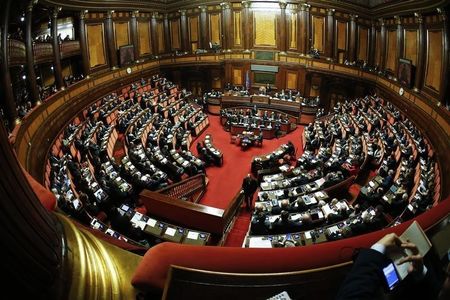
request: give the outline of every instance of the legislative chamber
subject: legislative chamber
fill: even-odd
[[[450,258],[450,59],[449,0],[350,0],[330,1],[278,0],[212,1],[150,0],[4,0],[0,20],[0,158],[3,174],[0,179],[3,293],[21,298],[54,299],[305,299],[312,297],[320,299],[448,299]]]

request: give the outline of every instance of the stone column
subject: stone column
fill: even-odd
[[[298,38],[300,42],[300,45],[299,50],[301,54],[308,54],[311,47],[310,32],[310,5],[305,3],[300,4],[299,23],[299,31],[298,29],[299,36]]]
[[[450,33],[448,27],[449,26],[448,22],[448,18],[449,12],[443,9],[438,9],[438,14],[439,12],[441,18],[443,31],[443,43],[444,53],[442,62],[443,66],[441,76],[441,84],[440,103],[448,107],[450,101],[448,98],[450,95],[450,87],[448,81],[449,81],[450,53],[449,55],[450,49]]]
[[[331,59],[335,58],[334,57],[334,48],[336,47],[334,41],[334,33],[335,35],[334,24],[335,24],[334,17],[335,9],[328,9],[327,11],[326,24],[326,39],[325,52],[325,56]]]
[[[54,76],[57,89],[64,89],[65,87],[62,74],[61,58],[60,49],[60,41],[58,37],[58,31],[57,24],[58,14],[61,9],[60,7],[55,7],[51,14],[51,32],[52,36],[53,56]]]
[[[395,59],[396,67],[394,76],[397,78],[399,66],[399,62],[398,64],[400,58],[403,57],[404,38],[402,37],[404,36],[402,22],[401,24],[401,19],[399,16],[395,16],[396,23],[397,27],[397,33],[396,31],[397,37],[397,42],[396,61]]]
[[[188,25],[186,13],[186,9],[185,11],[184,9],[179,11],[181,15],[180,18],[181,32],[181,36],[182,50],[186,52],[190,52],[191,50],[191,48],[189,42],[190,41],[188,29]]]
[[[226,2],[224,2],[220,4],[222,8],[222,48],[224,51],[231,52],[231,33],[233,29],[231,27],[231,8],[230,3]]]
[[[386,27],[383,19],[380,19],[381,26],[380,37],[381,40],[380,45],[381,48],[380,51],[381,60],[380,65],[380,69],[383,70],[385,69],[386,61]]]
[[[368,64],[369,66],[373,66],[375,61],[375,57],[376,37],[376,31],[375,22],[372,22],[371,25],[370,33],[369,38],[369,49]]]
[[[84,10],[79,13],[79,38],[80,48],[82,59],[82,67],[84,76],[87,77],[89,76],[90,72],[89,56],[88,51],[86,36],[85,17],[88,11]]]
[[[115,10],[111,10],[107,12],[106,19],[106,35],[109,60],[110,67],[111,69],[115,69],[118,65],[118,60],[116,48],[114,38],[114,33],[113,22],[112,18]]]
[[[19,122],[16,106],[13,93],[12,86],[11,78],[9,70],[9,60],[8,62],[9,52],[8,34],[9,24],[9,14],[10,10],[11,0],[7,0],[3,7],[1,15],[1,26],[2,24],[1,33],[1,42],[0,53],[1,51],[0,64],[1,90],[3,90],[3,98],[4,96],[3,106],[5,110],[5,113],[9,123],[9,127],[11,130],[14,128],[15,124]]]
[[[36,79],[36,76],[34,66],[33,40],[32,37],[32,13],[34,1],[30,1],[27,7],[25,18],[26,25],[25,36],[26,57],[27,67],[27,78],[29,91],[31,92],[31,101],[33,105],[40,102],[40,97]]]
[[[131,37],[131,41],[134,47],[134,60],[138,62],[139,60],[139,45],[138,41],[137,22],[137,17],[139,13],[139,11],[133,11],[132,13],[131,11],[130,27]]]
[[[244,34],[243,38],[244,44],[244,52],[249,52],[252,47],[251,32],[251,27],[250,25],[252,21],[251,18],[251,11],[250,13],[251,2],[249,1],[242,1],[243,9],[243,20],[245,25],[244,28]]]
[[[279,47],[281,54],[285,54],[287,50],[287,45],[288,39],[286,35],[286,9],[287,3],[283,1],[279,1],[280,9],[280,24],[279,35],[280,33],[279,40]]]
[[[199,49],[208,49],[209,47],[209,31],[207,17],[207,5],[198,6],[201,11],[200,14],[200,41]]]
[[[357,28],[356,19],[359,17],[356,15],[351,15],[350,18],[350,23],[349,42],[349,55],[348,59],[351,63],[352,62],[356,61],[356,40]]]
[[[165,51],[166,53],[171,51],[172,49],[171,41],[170,28],[169,23],[168,14],[164,14],[164,33]]]
[[[155,56],[159,54],[158,48],[159,49],[158,43],[157,30],[157,13],[153,13],[151,17],[151,31],[152,47],[153,53]]]

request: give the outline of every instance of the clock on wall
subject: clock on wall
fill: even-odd
[[[398,90],[400,91],[398,92],[400,96],[403,96],[404,92],[404,89],[402,87]]]
[[[128,67],[126,70],[127,73],[130,74],[131,74],[132,70],[131,67]]]

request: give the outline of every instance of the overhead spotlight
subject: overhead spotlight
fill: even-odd
[[[53,70],[54,70],[54,67],[52,65],[50,69]]]
[[[26,75],[23,75],[22,78],[24,81],[26,79]]]
[[[22,17],[20,17],[20,21],[23,22],[25,21],[25,19],[22,15]]]

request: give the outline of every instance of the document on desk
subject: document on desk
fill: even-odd
[[[339,231],[339,230],[338,226],[334,225],[335,226],[328,227],[328,229],[329,233],[333,233]]]
[[[131,219],[131,223],[137,224],[140,220],[141,218],[141,214],[140,214],[136,212],[135,212],[132,218]]]
[[[403,233],[400,238],[403,242],[408,240],[416,245],[421,256],[425,256],[431,247],[431,243],[421,227],[417,221],[414,221]],[[413,255],[412,251],[408,249],[404,249],[406,250],[397,251],[390,254],[389,256],[392,260],[397,270],[398,276],[403,280],[408,274],[408,269],[412,262],[408,262],[398,265],[398,261],[404,257],[411,255]]]
[[[187,235],[187,237],[188,239],[197,240],[199,236],[199,233],[194,231],[189,231]]]
[[[321,191],[320,191],[315,194],[321,199],[326,198],[326,195]]]
[[[272,223],[276,221],[280,216],[278,215],[271,215],[269,216],[268,216],[270,224],[271,223]]]
[[[291,215],[290,219],[293,221],[295,221],[299,220],[302,216],[302,214],[299,213]]]
[[[318,187],[322,186],[324,184],[325,180],[324,178],[321,178],[317,180],[316,183]]]
[[[326,204],[323,206],[322,205],[322,210],[325,216],[325,217],[329,215],[328,214],[332,213],[333,211],[330,207],[328,203]]]
[[[272,244],[270,240],[266,237],[251,237],[249,240],[249,248],[272,248]]]
[[[155,219],[149,218],[146,223],[147,224],[152,227],[154,227],[156,225],[157,221]]]
[[[169,227],[168,227],[165,232],[165,234],[170,236],[174,236],[176,232],[176,229]]]

